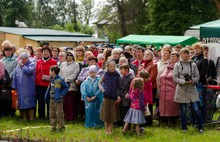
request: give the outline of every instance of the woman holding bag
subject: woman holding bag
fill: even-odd
[[[45,119],[45,103],[44,96],[48,86],[50,82],[49,70],[52,65],[57,65],[57,62],[53,59],[51,58],[52,52],[51,48],[49,46],[45,45],[42,49],[43,55],[42,59],[38,60],[36,66],[36,81],[35,79],[36,86],[36,90],[37,98],[36,98],[38,102],[38,108],[39,118],[41,119]],[[46,101],[47,107],[47,117],[49,120],[49,99],[47,103]]]

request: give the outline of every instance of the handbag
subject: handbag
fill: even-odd
[[[48,81],[49,82],[51,78],[50,75],[47,75],[43,74],[42,66],[41,64],[41,68],[42,78],[40,78],[44,81]]]
[[[5,68],[5,74],[2,80],[2,83],[5,84],[9,84],[11,81],[11,79],[7,70]]]
[[[11,101],[12,100],[12,96],[11,89],[9,88],[5,88],[3,85],[2,90],[2,92],[0,94],[0,99],[3,100],[7,100]]]
[[[17,110],[18,109],[18,105],[17,92],[15,90],[11,90],[12,97],[12,101],[11,108]]]

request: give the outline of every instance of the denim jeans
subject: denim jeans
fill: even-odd
[[[201,113],[199,107],[199,102],[190,102],[190,108],[193,110],[191,110],[193,114],[191,114],[196,116],[196,117],[198,128],[198,130],[203,129],[202,124],[202,118]],[[188,111],[188,104],[186,103],[180,103],[180,111],[181,125],[183,130],[187,130],[187,124],[186,111]]]

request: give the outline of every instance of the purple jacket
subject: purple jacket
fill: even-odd
[[[89,66],[87,67],[82,69],[80,73],[77,78],[77,80],[78,80],[82,82],[89,76]],[[97,73],[98,77],[100,77],[104,74],[104,70],[98,67],[97,68]]]

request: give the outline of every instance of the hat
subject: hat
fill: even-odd
[[[96,66],[94,65],[93,65],[89,67],[89,72],[97,72]]]
[[[28,58],[29,56],[27,52],[21,52],[19,56],[21,58]]]

